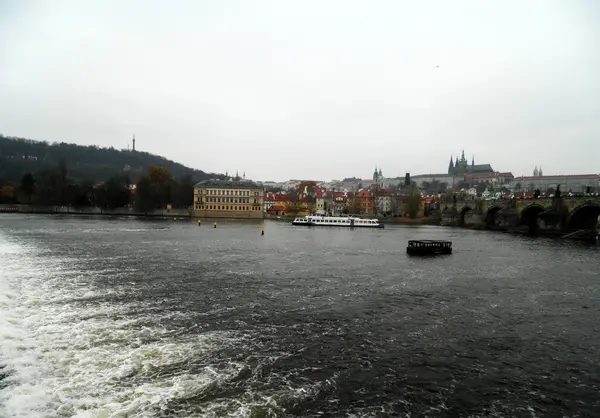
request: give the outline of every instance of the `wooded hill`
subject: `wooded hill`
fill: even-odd
[[[135,182],[144,175],[150,166],[157,166],[165,168],[175,177],[190,176],[195,182],[212,178],[224,178],[224,175],[212,174],[190,168],[162,157],[145,152],[113,149],[64,143],[51,143],[0,135],[0,179],[11,182],[17,182],[27,173],[37,173],[55,169],[60,162],[64,163],[69,169],[69,176],[76,181],[104,182],[111,177],[127,175],[131,181]]]

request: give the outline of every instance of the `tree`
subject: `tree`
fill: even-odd
[[[515,185],[515,191],[520,191],[522,187],[522,186],[520,182],[517,182]]]
[[[476,191],[478,196],[481,196],[484,191],[486,190],[486,186],[485,183],[478,183],[476,186]]]
[[[125,150],[120,151],[114,149],[62,143],[52,144],[20,138],[8,137],[0,135],[0,178],[13,182],[19,182],[23,176],[28,173],[36,174],[42,171],[54,170],[59,161],[63,161],[66,167],[69,167],[69,176],[73,182],[78,183],[84,180],[91,180],[95,183],[106,182],[109,178],[128,174],[135,182],[145,174],[145,168],[151,166],[159,166],[167,168],[174,176],[178,178],[189,174],[195,182],[215,178],[223,179],[223,174],[211,174],[189,168],[164,158],[141,151],[132,152]]]
[[[555,193],[555,189],[551,187],[547,189],[546,192],[547,195],[554,195]]]
[[[174,189],[173,203],[175,207],[182,208],[187,208],[193,206],[194,190],[194,183],[190,175],[185,175],[175,182]]]
[[[172,203],[172,197],[174,188],[176,184],[169,170],[163,167],[152,166],[148,168],[147,175],[143,176],[138,182],[136,186],[136,205],[138,209],[145,212],[150,210],[163,208]]]
[[[7,184],[0,189],[0,202],[5,203],[14,203],[14,198],[15,190],[14,186]]]
[[[129,180],[127,176],[121,176],[117,177],[111,177],[102,185],[95,190],[92,189],[92,198],[89,200],[95,200],[97,205],[103,208],[115,209],[116,208],[128,206],[131,202],[131,194],[129,188]]]
[[[410,218],[416,218],[421,208],[421,195],[417,189],[413,187],[411,189],[407,199],[407,211]]]
[[[33,176],[31,173],[27,173],[22,177],[21,182],[20,189],[27,197],[27,202],[30,203],[32,199],[32,196],[35,190],[35,181]]]
[[[459,181],[456,187],[458,190],[469,189],[470,187],[469,183],[463,180]]]

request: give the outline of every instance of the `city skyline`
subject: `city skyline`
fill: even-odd
[[[600,53],[600,5],[593,1],[471,2],[382,2],[371,6],[359,1],[303,2],[301,6],[287,2],[240,2],[196,3],[173,1],[165,8],[161,2],[131,2],[62,0],[54,2],[3,2],[0,6],[0,35],[8,41],[0,54],[0,133],[39,140],[125,148],[135,132],[137,149],[157,154],[207,172],[244,171],[253,179],[282,181],[291,178],[333,179],[342,175],[368,177],[376,163],[389,176],[444,172],[449,157],[465,149],[466,154],[516,176],[530,174],[534,165],[543,166],[545,174],[597,173],[600,150]]]

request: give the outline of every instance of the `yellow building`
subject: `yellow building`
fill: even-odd
[[[240,218],[261,219],[264,217],[263,208],[263,188],[254,182],[247,180],[209,180],[197,183],[194,187],[194,207],[193,212],[195,217],[218,218]]]

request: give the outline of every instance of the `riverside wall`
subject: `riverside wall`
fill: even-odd
[[[0,204],[0,213],[44,214],[79,215],[94,215],[117,216],[159,217],[169,218],[176,217],[180,218],[192,217],[191,211],[187,209],[156,210],[144,212],[137,211],[133,208],[127,208],[105,209],[97,207],[80,207],[58,206],[26,205],[20,205]]]

